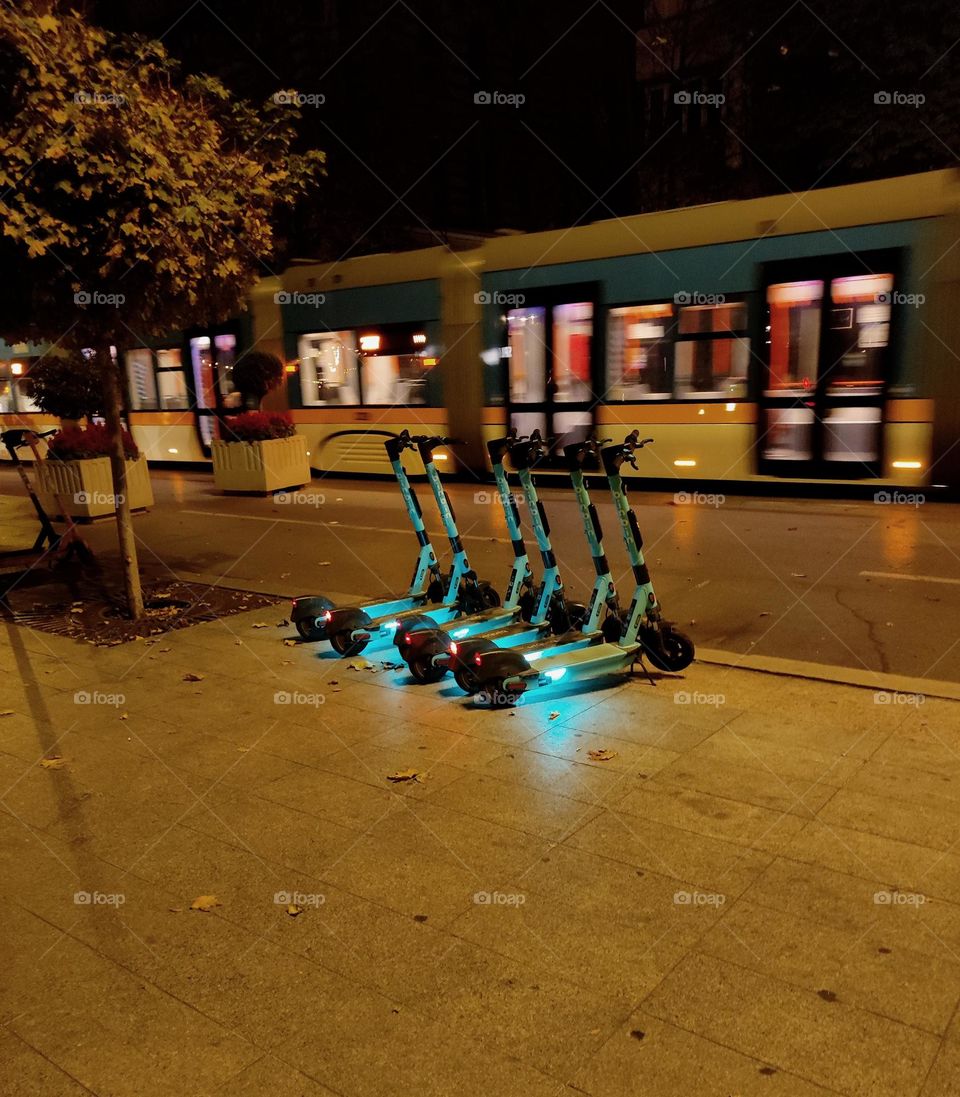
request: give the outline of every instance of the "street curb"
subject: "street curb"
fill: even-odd
[[[781,676],[800,678],[894,693],[915,694],[952,700],[960,700],[960,683],[955,683],[824,664],[766,656],[727,652],[714,649],[697,648],[696,660],[701,663]]]

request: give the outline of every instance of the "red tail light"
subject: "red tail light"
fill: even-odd
[[[479,666],[482,665],[482,657],[479,653],[474,656],[474,663]]]
[[[412,642],[412,633],[408,632],[404,634],[404,643],[409,646]]]
[[[319,615],[322,619],[329,623],[332,619],[332,611],[328,610]]]
[[[451,655],[456,656],[458,653],[458,645],[455,641],[451,641],[449,647],[449,651]]]

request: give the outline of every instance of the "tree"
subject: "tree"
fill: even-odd
[[[280,385],[284,375],[283,363],[278,357],[267,352],[252,350],[243,355],[234,365],[232,376],[233,383],[243,396],[246,404],[253,404],[258,408],[267,394]]]
[[[2,317],[2,335],[12,339],[47,339],[75,354],[88,349],[104,393],[103,413],[114,445],[111,454],[119,538],[129,614],[143,615],[135,542],[126,493],[122,438],[123,351],[149,337],[199,323],[217,323],[235,314],[276,246],[274,219],[279,208],[293,203],[323,171],[321,151],[294,152],[297,94],[277,94],[260,109],[233,97],[217,79],[183,75],[159,42],[105,32],[50,0],[26,0],[17,13],[5,8],[0,21],[0,219],[4,227],[6,269],[16,268],[22,312]]]

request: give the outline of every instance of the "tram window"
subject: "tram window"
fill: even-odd
[[[233,368],[236,357],[236,337],[231,334],[222,334],[214,337],[214,343],[216,350],[217,374],[223,408],[239,408],[242,404],[242,394],[235,389],[233,382]]]
[[[586,402],[592,398],[591,372],[591,346],[593,323],[593,305],[589,301],[556,305],[553,311],[553,364],[554,398],[557,403]]]
[[[360,403],[356,340],[353,331],[342,331],[303,335],[299,341],[301,399],[304,406],[352,406]]]
[[[430,369],[436,360],[414,355],[376,355],[362,357],[364,404],[379,404],[422,405],[427,403],[427,380]]]
[[[511,309],[508,313],[508,343],[510,350],[508,364],[510,399],[513,404],[542,403],[546,398],[546,342],[545,333],[546,311],[543,307]]]
[[[670,337],[673,320],[673,306],[668,302],[611,309],[609,314],[606,399],[613,401],[669,400],[672,395],[669,355]]]
[[[824,281],[812,280],[771,285],[767,293],[769,333],[769,368],[767,388],[767,395],[796,393],[801,394],[816,386],[819,367],[822,305]]]
[[[137,348],[126,352],[126,364],[130,405],[132,411],[153,410],[157,409],[157,395],[154,371],[153,352],[148,348]]]
[[[189,396],[182,363],[182,356],[180,348],[165,348],[156,350],[157,372],[156,376],[159,399],[159,405],[162,410],[180,410],[189,408]]]
[[[675,350],[675,375],[676,395],[681,398],[743,398],[746,394],[750,347],[745,331],[747,324],[747,307],[744,301],[723,301],[715,304],[686,305],[679,308],[678,332]]]
[[[827,378],[829,394],[878,395],[883,390],[884,361],[889,338],[893,276],[889,274],[870,274],[838,278],[831,281],[830,358],[832,364]]]

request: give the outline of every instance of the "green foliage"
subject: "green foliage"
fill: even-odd
[[[75,12],[58,10],[42,0],[25,0],[16,16],[0,20],[0,46],[5,64],[3,130],[0,134],[0,222],[31,290],[27,317],[7,321],[7,337],[65,337],[74,346],[128,345],[143,337],[200,322],[216,322],[236,313],[275,245],[273,219],[279,207],[293,202],[322,170],[322,152],[293,153],[297,109],[281,95],[259,108],[233,98],[224,86],[211,77],[183,77],[160,43],[109,33],[89,25]]]
[[[233,367],[232,378],[234,386],[244,395],[258,404],[269,392],[278,387],[283,378],[283,364],[279,358],[274,355],[260,351],[250,351],[238,360]]]
[[[43,412],[64,419],[83,419],[99,413],[103,409],[104,398],[100,374],[93,364],[81,355],[74,353],[62,357],[49,355],[32,366],[23,386],[30,397]]]

